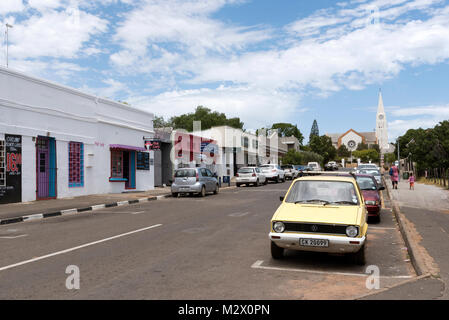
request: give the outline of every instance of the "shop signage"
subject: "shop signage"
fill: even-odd
[[[21,195],[22,193],[22,175],[21,177],[22,169],[22,137],[17,135],[11,135],[5,134],[5,148],[4,152],[6,165],[5,169],[6,185],[4,186],[0,186],[0,204],[19,202],[23,201]]]

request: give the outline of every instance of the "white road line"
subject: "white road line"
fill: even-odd
[[[130,214],[134,215],[136,215],[146,212],[144,211],[140,211],[138,212],[133,212]]]
[[[251,268],[258,269],[263,269],[281,271],[290,271],[307,273],[322,274],[330,274],[339,275],[350,276],[367,277],[370,275],[368,274],[360,273],[356,273],[334,272],[323,271],[313,270],[304,269],[288,268],[284,268],[276,267],[262,266],[263,260],[257,260],[251,267]],[[412,276],[380,276],[380,278],[391,279],[405,279],[412,278]]]
[[[129,202],[127,201],[120,201],[122,202],[117,202],[117,206],[124,206],[129,204]]]
[[[118,235],[85,244],[64,250],[49,254],[31,259],[10,265],[6,266],[0,268],[0,272],[3,271],[34,262],[52,257],[70,252],[98,244],[112,240],[126,236],[151,229],[162,226],[162,224],[158,224],[152,226],[132,231]]]
[[[76,209],[71,209],[63,210],[61,211],[61,215],[66,215],[73,214],[77,213],[77,209],[75,208]]]
[[[12,236],[4,236],[0,237],[0,239],[15,239],[25,237],[29,235],[25,234],[22,234],[24,235]]]
[[[235,212],[237,213],[233,213],[229,214],[229,216],[234,217],[242,217],[247,215],[251,213],[249,212]]]

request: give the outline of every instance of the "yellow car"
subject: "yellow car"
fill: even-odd
[[[322,173],[321,175],[302,177],[295,180],[290,187],[285,197],[281,197],[282,204],[272,217],[269,236],[271,243],[271,254],[274,259],[282,259],[285,249],[334,253],[342,253],[350,255],[354,262],[361,265],[365,265],[365,246],[368,226],[367,221],[367,212],[362,194],[355,179],[350,174],[336,175]]]

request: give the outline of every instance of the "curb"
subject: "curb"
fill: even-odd
[[[384,184],[386,187],[387,193],[392,205],[392,210],[398,223],[399,228],[407,249],[413,267],[418,277],[432,273],[425,267],[425,264],[421,260],[416,253],[417,249],[416,247],[417,245],[415,242],[410,240],[411,236],[410,232],[405,226],[406,224],[404,220],[403,215],[400,211],[399,206],[396,201],[392,197],[390,192],[390,188],[386,182],[384,177]]]
[[[34,221],[53,217],[69,215],[91,211],[94,211],[106,208],[124,206],[151,201],[153,201],[171,197],[171,194],[166,194],[164,195],[148,197],[134,200],[116,202],[112,203],[104,204],[100,204],[87,207],[81,208],[66,209],[53,212],[37,214],[28,215],[0,220],[0,225],[6,225],[10,224],[30,221]]]

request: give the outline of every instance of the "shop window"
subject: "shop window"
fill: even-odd
[[[123,151],[111,150],[111,178],[123,178]]]
[[[5,187],[6,185],[6,170],[5,151],[5,141],[0,141],[0,187]]]
[[[84,147],[83,143],[75,142],[70,142],[69,145],[69,187],[84,187]]]

